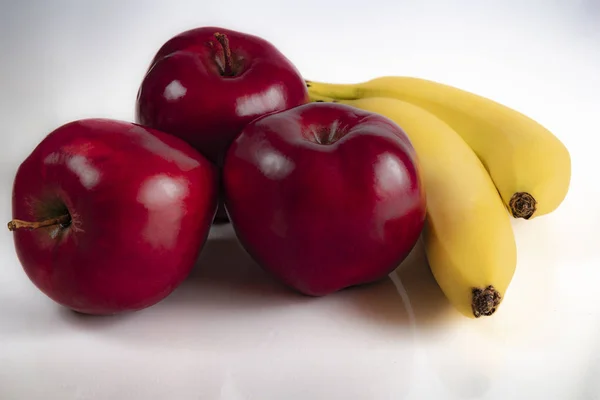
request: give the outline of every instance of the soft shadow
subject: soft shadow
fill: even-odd
[[[408,313],[404,311],[405,307],[391,280],[386,279],[345,289],[322,297],[312,297],[303,295],[284,285],[262,269],[244,250],[228,226],[223,228],[225,234],[210,239],[203,251],[195,269],[185,283],[160,305],[165,307],[216,308],[226,312],[250,312],[267,309],[273,310],[300,307],[318,308],[337,303],[346,303],[345,313],[352,311],[352,317],[361,318],[367,323],[394,325],[407,325]]]
[[[63,321],[74,327],[97,333],[103,337],[140,345],[150,342],[154,345],[174,346],[173,339],[179,337],[181,346],[191,338],[196,338],[195,346],[207,346],[243,331],[244,339],[236,338],[238,344],[260,340],[269,334],[269,326],[297,326],[296,331],[309,330],[315,326],[331,332],[327,335],[338,335],[340,330],[368,332],[376,338],[382,335],[390,335],[396,338],[406,332],[411,322],[409,310],[389,278],[371,284],[354,287],[319,298],[304,296],[281,284],[260,268],[242,248],[229,225],[214,227],[193,271],[185,282],[165,300],[154,306],[141,311],[107,317],[86,316],[66,310],[60,314]]]
[[[408,306],[399,295],[393,283],[389,278],[385,278],[376,282],[351,287],[330,295],[328,297],[335,296],[337,301],[349,302],[348,304],[353,310],[354,315],[368,323],[395,328],[403,327],[408,327],[412,322]]]
[[[401,326],[408,324],[408,312],[392,281],[387,278],[372,283],[355,286],[321,297],[305,296],[282,284],[256,264],[239,243],[230,227],[224,226],[221,237],[211,239],[203,251],[196,268],[185,283],[163,303],[172,305],[197,307],[209,304],[224,310],[231,309],[238,311],[266,308],[282,308],[294,306],[318,307],[328,303],[347,302],[348,308],[353,310],[353,316],[362,319],[367,323]],[[205,295],[199,292],[211,293]]]
[[[13,307],[3,309],[0,318],[0,337],[5,338],[43,338],[60,332],[61,328],[60,319],[61,319],[62,307],[54,303],[49,299],[45,298],[40,302],[20,302],[11,298],[0,298],[0,301],[6,304],[14,304]]]
[[[290,303],[309,302],[317,299],[301,295],[280,283],[258,266],[240,245],[230,225],[221,225],[212,228],[211,236],[203,249],[194,269],[186,281],[170,296],[162,303],[174,306],[190,306],[197,307],[200,300],[222,308],[232,307],[241,308],[277,307]]]
[[[57,304],[56,317],[62,321],[67,323],[73,327],[84,330],[90,330],[107,329],[113,327],[117,327],[121,324],[126,322],[129,323],[137,319],[142,318],[142,314],[147,310],[142,310],[135,312],[125,312],[112,315],[93,315],[81,313],[59,305]]]
[[[9,337],[22,339],[27,338],[35,338],[46,339],[52,336],[59,336],[71,333],[73,327],[77,328],[95,330],[118,325],[122,322],[136,317],[136,313],[127,313],[110,316],[94,316],[78,313],[55,302],[41,293],[36,293],[37,298],[33,300],[21,301],[10,299],[0,299],[6,303],[15,303],[14,307],[3,310],[0,320],[0,337]]]

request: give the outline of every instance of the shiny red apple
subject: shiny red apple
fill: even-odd
[[[183,32],[167,41],[156,54],[138,92],[136,113],[138,122],[182,138],[215,163],[220,164],[227,148],[236,135],[252,120],[267,113],[287,109],[308,102],[307,90],[303,79],[293,64],[271,43],[257,36],[217,27],[202,27]]]
[[[8,225],[13,230],[17,255],[27,275],[40,290],[55,301],[78,312],[92,314],[109,314],[146,308],[165,298],[187,277],[208,234],[217,204],[217,168],[183,141],[170,135],[131,123],[104,119],[86,119],[65,124],[52,132],[40,143],[20,166],[14,181],[12,202],[14,219]]]
[[[287,285],[306,295],[321,296],[349,287],[379,280],[387,275],[403,261],[416,243],[423,227],[426,213],[426,203],[417,156],[408,138],[398,125],[383,116],[340,104],[312,103],[262,117],[248,124],[229,148],[223,170],[225,201],[229,216],[240,242],[261,266]]]

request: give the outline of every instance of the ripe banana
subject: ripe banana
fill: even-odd
[[[488,99],[451,86],[419,78],[395,76],[378,78],[355,84],[334,84],[306,81],[310,93],[337,99],[357,99],[371,97],[389,97],[405,101],[423,108],[440,118],[458,133],[474,151],[487,169],[505,204],[513,217],[528,219],[550,213],[559,206],[567,194],[571,177],[571,162],[569,152],[560,140],[541,125],[519,112]]]
[[[333,101],[380,114],[397,123],[409,137],[417,153],[421,169],[426,192],[428,209],[425,227],[422,235],[431,270],[440,287],[452,305],[464,315],[473,318],[493,314],[498,307],[512,279],[516,266],[516,246],[509,215],[505,211],[502,201],[486,169],[464,140],[445,123],[429,112],[409,103],[389,98],[366,98],[355,100],[335,100],[312,94],[311,101]]]

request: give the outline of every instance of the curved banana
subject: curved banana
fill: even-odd
[[[516,266],[516,245],[509,216],[506,212],[501,199],[488,173],[478,158],[461,137],[442,121],[427,111],[404,101],[387,98],[367,98],[355,100],[335,100],[312,94],[311,101],[333,101],[380,114],[392,120],[404,130],[415,148],[421,167],[426,192],[428,208],[423,238],[431,270],[442,291],[456,309],[466,316],[473,318],[493,314],[498,307],[512,279]]]
[[[393,76],[373,79],[366,82],[354,84],[330,84],[306,80],[310,93],[337,99],[356,99],[370,97],[389,97],[405,101],[423,108],[439,117],[458,133],[474,151],[487,169],[505,204],[513,217],[528,219],[550,213],[560,205],[567,194],[571,177],[571,162],[569,152],[560,140],[544,127],[521,113],[488,99],[451,86],[419,78]]]

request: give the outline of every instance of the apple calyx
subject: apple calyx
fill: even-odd
[[[314,133],[315,143],[323,145],[331,145],[335,143],[344,136],[344,132],[339,131],[334,125],[330,127],[324,127],[318,130],[313,132]]]
[[[13,231],[21,229],[32,230],[50,226],[59,225],[62,227],[67,227],[71,222],[71,217],[68,213],[60,216],[40,221],[30,222],[17,219],[11,220],[7,225],[9,230]]]
[[[221,46],[223,51],[223,66],[221,66],[221,74],[224,76],[235,76],[235,73],[233,64],[233,60],[230,47],[229,42],[227,35],[217,32],[214,35],[214,36]]]

